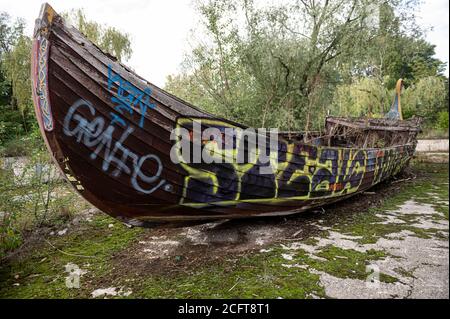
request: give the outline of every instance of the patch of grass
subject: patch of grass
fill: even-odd
[[[390,284],[398,282],[400,280],[397,278],[384,273],[380,273],[379,276],[379,281],[382,282],[386,283],[390,283]]]
[[[423,216],[419,213],[415,213],[406,215],[398,213],[395,217],[404,221],[406,223],[396,223],[380,224],[385,220],[375,215],[391,211],[395,212],[402,204],[411,199],[419,203],[430,204],[437,213],[430,218],[437,220],[442,220],[442,214],[448,220],[448,205],[443,205],[441,201],[448,201],[449,192],[447,183],[449,175],[447,165],[433,164],[423,165],[425,164],[415,165],[415,170],[427,172],[427,176],[402,184],[400,191],[385,199],[383,205],[373,208],[368,209],[366,212],[362,212],[336,222],[332,225],[333,229],[347,235],[358,236],[362,236],[357,241],[363,244],[374,243],[380,238],[386,238],[387,235],[400,232],[404,230],[410,231],[420,238],[430,238],[435,237],[442,238],[441,229],[431,228],[426,229],[413,226],[418,217]],[[427,195],[431,191],[437,198]]]
[[[103,215],[95,218],[92,223],[88,223],[72,233],[69,228],[69,235],[47,239],[49,243],[44,243],[33,253],[21,259],[2,265],[0,269],[0,298],[60,298],[89,297],[93,281],[103,280],[108,281],[108,277],[113,269],[110,260],[112,255],[128,246],[138,235],[143,230],[138,228],[129,229],[113,218]],[[65,280],[68,275],[65,268],[69,262],[88,272],[81,277],[80,289],[71,289],[66,287]],[[112,228],[107,226],[113,224]]]
[[[347,278],[365,280],[369,274],[366,268],[367,265],[376,260],[382,260],[388,256],[384,251],[375,250],[371,249],[366,252],[362,252],[351,249],[344,249],[331,245],[327,245],[314,255],[324,259],[324,260],[313,258],[305,251],[300,250],[297,254],[293,262],[299,262],[317,270],[327,273],[335,277],[342,278]],[[385,274],[379,280],[387,280],[390,282],[396,278],[392,278]]]
[[[311,273],[307,269],[282,267],[285,261],[281,256],[280,250],[268,253],[246,256],[234,262],[227,261],[205,266],[188,274],[177,275],[172,277],[151,275],[145,279],[140,289],[134,293],[134,296],[149,298],[275,298],[279,297],[286,298],[310,298],[314,296],[325,297],[324,289],[320,285],[319,275]]]
[[[31,164],[24,169],[22,174],[14,175],[11,168],[0,172],[0,258],[2,258],[9,252],[14,250],[26,241],[27,234],[38,232],[47,227],[61,227],[71,220],[78,211],[82,211],[90,206],[86,201],[80,200],[80,196],[74,192],[69,184],[60,179],[42,180],[40,176],[36,176]],[[29,176],[26,172],[30,172]]]
[[[445,219],[449,220],[449,208],[448,206],[442,209],[442,213],[444,214]]]
[[[311,246],[315,246],[319,241],[317,238],[311,237],[309,237],[304,239],[301,242],[304,244]]]
[[[381,211],[378,209],[371,209],[366,213],[356,217],[353,224],[335,225],[334,230],[341,232],[341,233],[353,236],[358,236],[362,237],[354,240],[362,244],[372,244],[377,242],[381,238],[387,238],[388,235],[398,233],[402,231],[411,231],[415,236],[420,238],[429,239],[436,236],[440,236],[441,229],[435,228],[420,228],[412,225],[414,218],[412,218],[401,216],[406,223],[393,223],[381,224],[383,219],[375,215]]]
[[[404,277],[413,278],[417,279],[416,278],[413,274],[413,271],[409,271],[401,267],[397,268],[395,268],[394,271]]]
[[[30,153],[29,145],[27,143],[23,143],[23,138],[21,137],[6,142],[1,145],[0,148],[0,156],[3,157],[12,157],[25,156]]]
[[[288,252],[278,246],[268,253],[245,256],[235,262],[225,261],[205,266],[188,274],[181,274],[174,276],[155,276],[149,275],[140,288],[132,295],[147,298],[294,298],[327,297],[320,283],[320,276],[309,270],[312,268],[329,274],[339,278],[349,278],[365,280],[369,274],[366,269],[367,265],[376,260],[382,260],[388,255],[382,251],[370,250],[364,253],[349,249],[343,249],[329,245],[316,254],[326,260],[318,260],[309,256],[306,251],[300,249],[288,253],[293,256],[293,260],[289,261],[281,257]],[[391,283],[396,282],[397,278],[384,274],[380,274],[380,281]]]
[[[366,266],[370,261],[383,259],[388,255],[384,252],[370,249],[366,252],[361,252],[351,249],[344,249],[329,245],[323,248],[316,256],[324,258],[328,261],[325,263],[321,263],[315,260],[313,267],[319,270],[322,270],[336,277],[345,278],[363,279],[367,277]]]
[[[428,129],[424,129],[418,136],[419,139],[429,139],[448,138],[449,136],[449,132],[448,128],[426,128]]]

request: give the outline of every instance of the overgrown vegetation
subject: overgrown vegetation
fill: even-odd
[[[0,259],[8,252],[22,245],[27,233],[65,223],[70,220],[76,211],[87,207],[85,201],[78,201],[78,196],[71,190],[71,186],[63,181],[57,169],[53,164],[45,147],[35,136],[25,143],[30,148],[26,150],[28,157],[17,157],[3,158],[0,162],[1,167],[0,172]]]
[[[364,251],[330,244],[318,245],[319,240],[329,238],[330,231],[350,236],[355,243],[368,244],[388,240],[390,236],[409,229],[412,237],[429,238],[442,241],[443,246],[448,239],[448,229],[435,230],[421,228],[412,218],[402,223],[380,223],[388,219],[381,219],[374,215],[395,210],[411,198],[421,204],[431,204],[436,211],[431,215],[420,215],[430,221],[448,219],[448,168],[444,165],[414,166],[414,172],[421,175],[400,185],[391,195],[383,197],[383,203],[369,209],[356,209],[337,217],[332,209],[320,217],[322,229],[305,238],[301,236],[293,241],[290,232],[282,234],[276,242],[266,246],[257,246],[257,251],[243,251],[227,252],[228,245],[215,247],[211,245],[208,256],[199,256],[203,245],[191,246],[187,249],[163,256],[158,260],[150,259],[145,251],[145,241],[151,241],[154,236],[168,240],[180,240],[167,230],[128,228],[116,220],[103,214],[94,216],[90,221],[84,216],[76,227],[72,225],[66,235],[45,235],[34,248],[0,266],[0,296],[6,298],[90,298],[95,289],[110,287],[122,288],[132,294],[128,296],[118,294],[116,298],[306,298],[328,297],[318,272],[342,279],[366,280],[368,274],[367,265],[382,264],[388,259],[395,259],[395,256],[378,247]],[[402,277],[414,278],[415,259],[398,258],[407,269],[400,267],[389,273],[380,272],[379,281],[384,284],[401,284]],[[85,273],[81,276],[79,289],[65,287],[65,281],[68,275],[64,267],[70,263],[78,265]],[[300,244],[316,248],[311,254],[306,247],[285,249]],[[189,260],[181,266],[183,259]],[[381,291],[375,289],[374,296]],[[291,218],[304,218],[300,215]],[[301,223],[308,223],[306,218]]]
[[[0,258],[23,243],[26,233],[44,227],[49,227],[63,223],[70,219],[75,210],[84,208],[85,201],[74,200],[78,197],[70,189],[69,185],[65,184],[51,161],[40,134],[34,115],[31,93],[30,66],[32,39],[24,34],[25,22],[21,19],[13,21],[7,13],[1,11],[0,16],[0,203]],[[74,24],[102,49],[122,60],[127,60],[132,54],[130,36],[112,27],[106,27],[87,19],[82,10],[74,10],[63,15]]]
[[[300,1],[289,1],[270,6],[251,0],[240,1],[207,0],[196,2],[202,25],[195,33],[200,35],[194,42],[193,50],[186,55],[183,73],[169,77],[165,89],[213,113],[256,127],[278,127],[288,130],[320,129],[327,114],[339,116],[381,116],[388,111],[394,95],[394,87],[397,79],[403,78],[405,85],[403,111],[406,119],[415,115],[424,117],[426,127],[448,130],[448,80],[442,73],[446,65],[434,57],[434,46],[423,39],[425,31],[416,24],[414,14],[419,2],[398,0]]]

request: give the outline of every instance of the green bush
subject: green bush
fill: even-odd
[[[18,134],[12,135],[8,133],[2,136],[1,132],[3,127],[5,127],[1,121],[0,123],[0,157],[10,157],[29,156],[35,150],[45,150],[44,142],[40,134],[39,129],[37,123],[32,123],[29,128],[28,134],[24,135]],[[6,138],[2,141],[1,137]]]
[[[9,251],[11,251],[20,246],[22,242],[22,237],[20,232],[16,230],[13,226],[13,219],[6,215],[0,216],[0,259]]]
[[[441,129],[448,129],[449,127],[449,115],[448,111],[443,111],[438,113],[437,127]]]
[[[34,124],[35,126],[36,121],[32,113],[28,114],[24,118],[18,109],[8,105],[0,105],[0,147],[3,146],[9,142],[23,136],[29,135],[30,130]]]
[[[21,194],[20,191],[15,191],[16,185],[15,187],[14,175],[11,168],[5,167],[3,162],[0,158],[0,259],[6,254],[6,252],[18,247],[21,242],[21,233],[16,229],[17,211],[22,211],[24,207],[24,201],[17,200]]]
[[[66,187],[62,180],[57,178],[58,172],[54,167],[49,154],[46,150],[38,130],[35,126],[28,135],[9,140],[5,145],[1,145],[0,156],[0,259],[8,252],[20,246],[24,232],[38,228],[44,225],[52,225],[61,220],[66,220],[70,215],[70,206],[73,201],[73,194],[69,192],[68,195],[60,195],[67,192],[62,188]],[[5,156],[21,156],[26,155],[20,159],[6,159]],[[46,169],[37,169],[37,167],[46,167]]]

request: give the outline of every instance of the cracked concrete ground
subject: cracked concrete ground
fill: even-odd
[[[384,283],[377,281],[373,282],[365,280],[337,278],[324,272],[312,271],[321,275],[321,282],[325,288],[327,296],[337,298],[449,298],[449,266],[448,223],[443,214],[438,213],[428,204],[421,204],[409,199],[395,211],[387,211],[376,216],[387,218],[383,222],[393,223],[392,216],[416,213],[421,215],[412,225],[419,228],[446,230],[447,238],[417,238],[413,232],[403,230],[397,233],[392,233],[386,238],[380,238],[375,244],[361,244],[357,242],[358,237],[353,237],[330,231],[328,236],[324,238],[319,238],[316,245],[292,244],[290,249],[302,248],[312,255],[326,245],[332,245],[345,249],[352,249],[357,251],[366,252],[370,249],[382,250],[390,254],[386,259],[374,262],[370,264],[375,267],[376,271],[388,274],[398,279],[396,283]],[[430,218],[430,216],[442,216],[438,220]]]
[[[198,226],[184,228],[169,240],[167,236],[153,237],[147,242],[140,242],[143,246],[142,251],[147,258],[165,257],[176,252],[180,245],[205,246],[219,245],[230,251],[243,251],[259,246],[272,248],[260,248],[259,253],[270,252],[281,247],[282,267],[289,269],[306,269],[311,273],[320,275],[320,284],[325,290],[325,296],[332,298],[449,298],[449,257],[448,232],[449,224],[443,212],[436,211],[433,204],[416,202],[413,198],[405,201],[395,209],[379,211],[375,214],[377,220],[373,224],[392,226],[401,225],[398,229],[381,236],[373,243],[362,243],[363,236],[355,236],[350,232],[344,233],[332,226],[324,226],[322,220],[315,220],[308,226],[313,226],[321,231],[318,236],[311,236],[304,240],[294,240],[277,244],[275,238],[286,237],[286,229],[263,223],[238,227],[221,227],[221,223],[211,223]],[[382,251],[387,256],[366,262],[366,278],[348,278],[337,276],[315,268],[307,262],[299,262],[295,256],[295,251],[301,251],[320,263],[327,263],[328,259],[319,255],[327,247],[335,247],[350,252],[366,253],[370,251]],[[377,276],[381,273],[393,277],[393,282],[381,282]],[[435,199],[437,203],[448,207],[448,201]],[[349,258],[338,254],[333,256],[334,259]],[[426,235],[420,234],[420,230],[426,231]],[[293,234],[298,235],[302,229]]]
[[[448,209],[448,196],[430,191],[423,195],[432,200],[423,203],[413,195],[391,209],[377,210],[374,214],[375,220],[362,224],[370,234],[372,228],[381,233],[375,235],[375,241],[370,243],[365,242],[364,235],[354,235],[350,227],[342,227],[341,223],[330,224],[319,218],[313,219],[304,229],[300,228],[293,234],[287,236],[287,229],[279,225],[275,226],[267,223],[247,224],[236,227],[225,227],[219,223],[211,223],[199,226],[184,228],[176,237],[180,245],[170,245],[174,250],[181,245],[206,246],[220,245],[225,250],[237,252],[261,246],[259,253],[269,253],[280,248],[281,266],[288,269],[305,269],[320,276],[320,284],[324,289],[325,293],[324,297],[337,298],[449,298],[449,256],[448,233],[449,228],[448,217],[440,208]],[[343,252],[366,254],[371,251],[382,252],[386,256],[363,261],[364,265],[360,265],[356,262],[349,267],[365,266],[366,274],[360,274],[358,279],[339,274],[339,270],[328,271],[319,269],[309,261],[314,260],[320,268],[333,260],[352,258],[338,253],[330,257],[323,256],[323,251],[331,247],[339,249]],[[318,235],[294,239],[277,244],[278,238],[296,237],[309,227],[314,227],[319,230]],[[300,251],[306,254],[309,259],[299,260],[295,254]],[[166,248],[161,240],[159,248],[163,254]],[[380,274],[389,277],[388,283],[380,279]],[[440,184],[441,188],[449,184],[445,182]]]

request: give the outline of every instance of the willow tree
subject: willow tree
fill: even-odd
[[[166,89],[214,113],[255,126],[275,126],[286,129],[318,129],[328,111],[335,112],[333,100],[337,86],[355,84],[361,91],[359,101],[368,100],[372,105],[372,111],[381,112],[390,102],[385,91],[391,89],[399,77],[405,77],[407,84],[418,80],[423,76],[430,76],[442,69],[442,63],[432,57],[432,46],[424,41],[422,31],[415,23],[414,14],[418,0],[290,0],[272,6],[249,0],[207,0],[197,2],[196,8],[200,16],[201,27],[195,31],[192,41],[194,45],[184,61],[182,74],[168,78]],[[360,81],[363,77],[371,78],[367,84]]]
[[[82,9],[75,9],[64,13],[62,15],[67,21],[73,25],[89,39],[104,51],[116,57],[120,61],[126,61],[131,57],[132,53],[130,34],[124,33],[114,27],[101,25],[100,23],[88,19]]]
[[[13,21],[7,13],[1,11],[0,16],[0,107],[4,110],[1,110],[0,123],[16,132],[23,131],[27,132],[28,128],[27,119],[31,105],[31,94],[29,78],[30,70],[30,62],[31,42],[29,38],[23,35],[25,24],[21,18]],[[3,120],[3,115],[11,115],[11,111],[16,112],[17,109],[20,114],[20,122],[15,124],[9,123],[10,118]],[[8,132],[2,132],[8,136]]]
[[[381,1],[377,0],[330,1],[308,0],[292,1],[273,6],[259,6],[251,0],[239,1],[213,0],[196,4],[202,19],[203,33],[208,36],[199,40],[196,46],[187,57],[184,66],[185,74],[195,78],[197,87],[194,91],[202,90],[210,101],[202,101],[205,108],[254,126],[276,126],[288,129],[309,129],[312,121],[317,128],[318,120],[325,114],[332,95],[332,90],[337,82],[341,81],[341,76],[337,69],[339,65],[345,65],[361,52],[374,37],[377,27],[373,21]],[[169,80],[167,86],[169,90],[177,85]],[[184,97],[195,103],[187,93]]]
[[[437,125],[443,112],[447,112],[447,118],[448,116],[448,81],[446,81],[440,77],[432,76],[422,78],[414,84],[404,90],[403,101],[405,117],[407,118],[413,115],[421,116],[425,121],[425,126],[431,127]]]
[[[29,131],[28,130],[27,118],[30,112],[32,105],[30,79],[29,77],[30,73],[30,55],[32,44],[30,38],[23,35],[21,35],[15,44],[13,49],[6,56],[4,62],[7,76],[11,83],[12,91],[12,107],[17,108],[21,115],[25,132]]]

